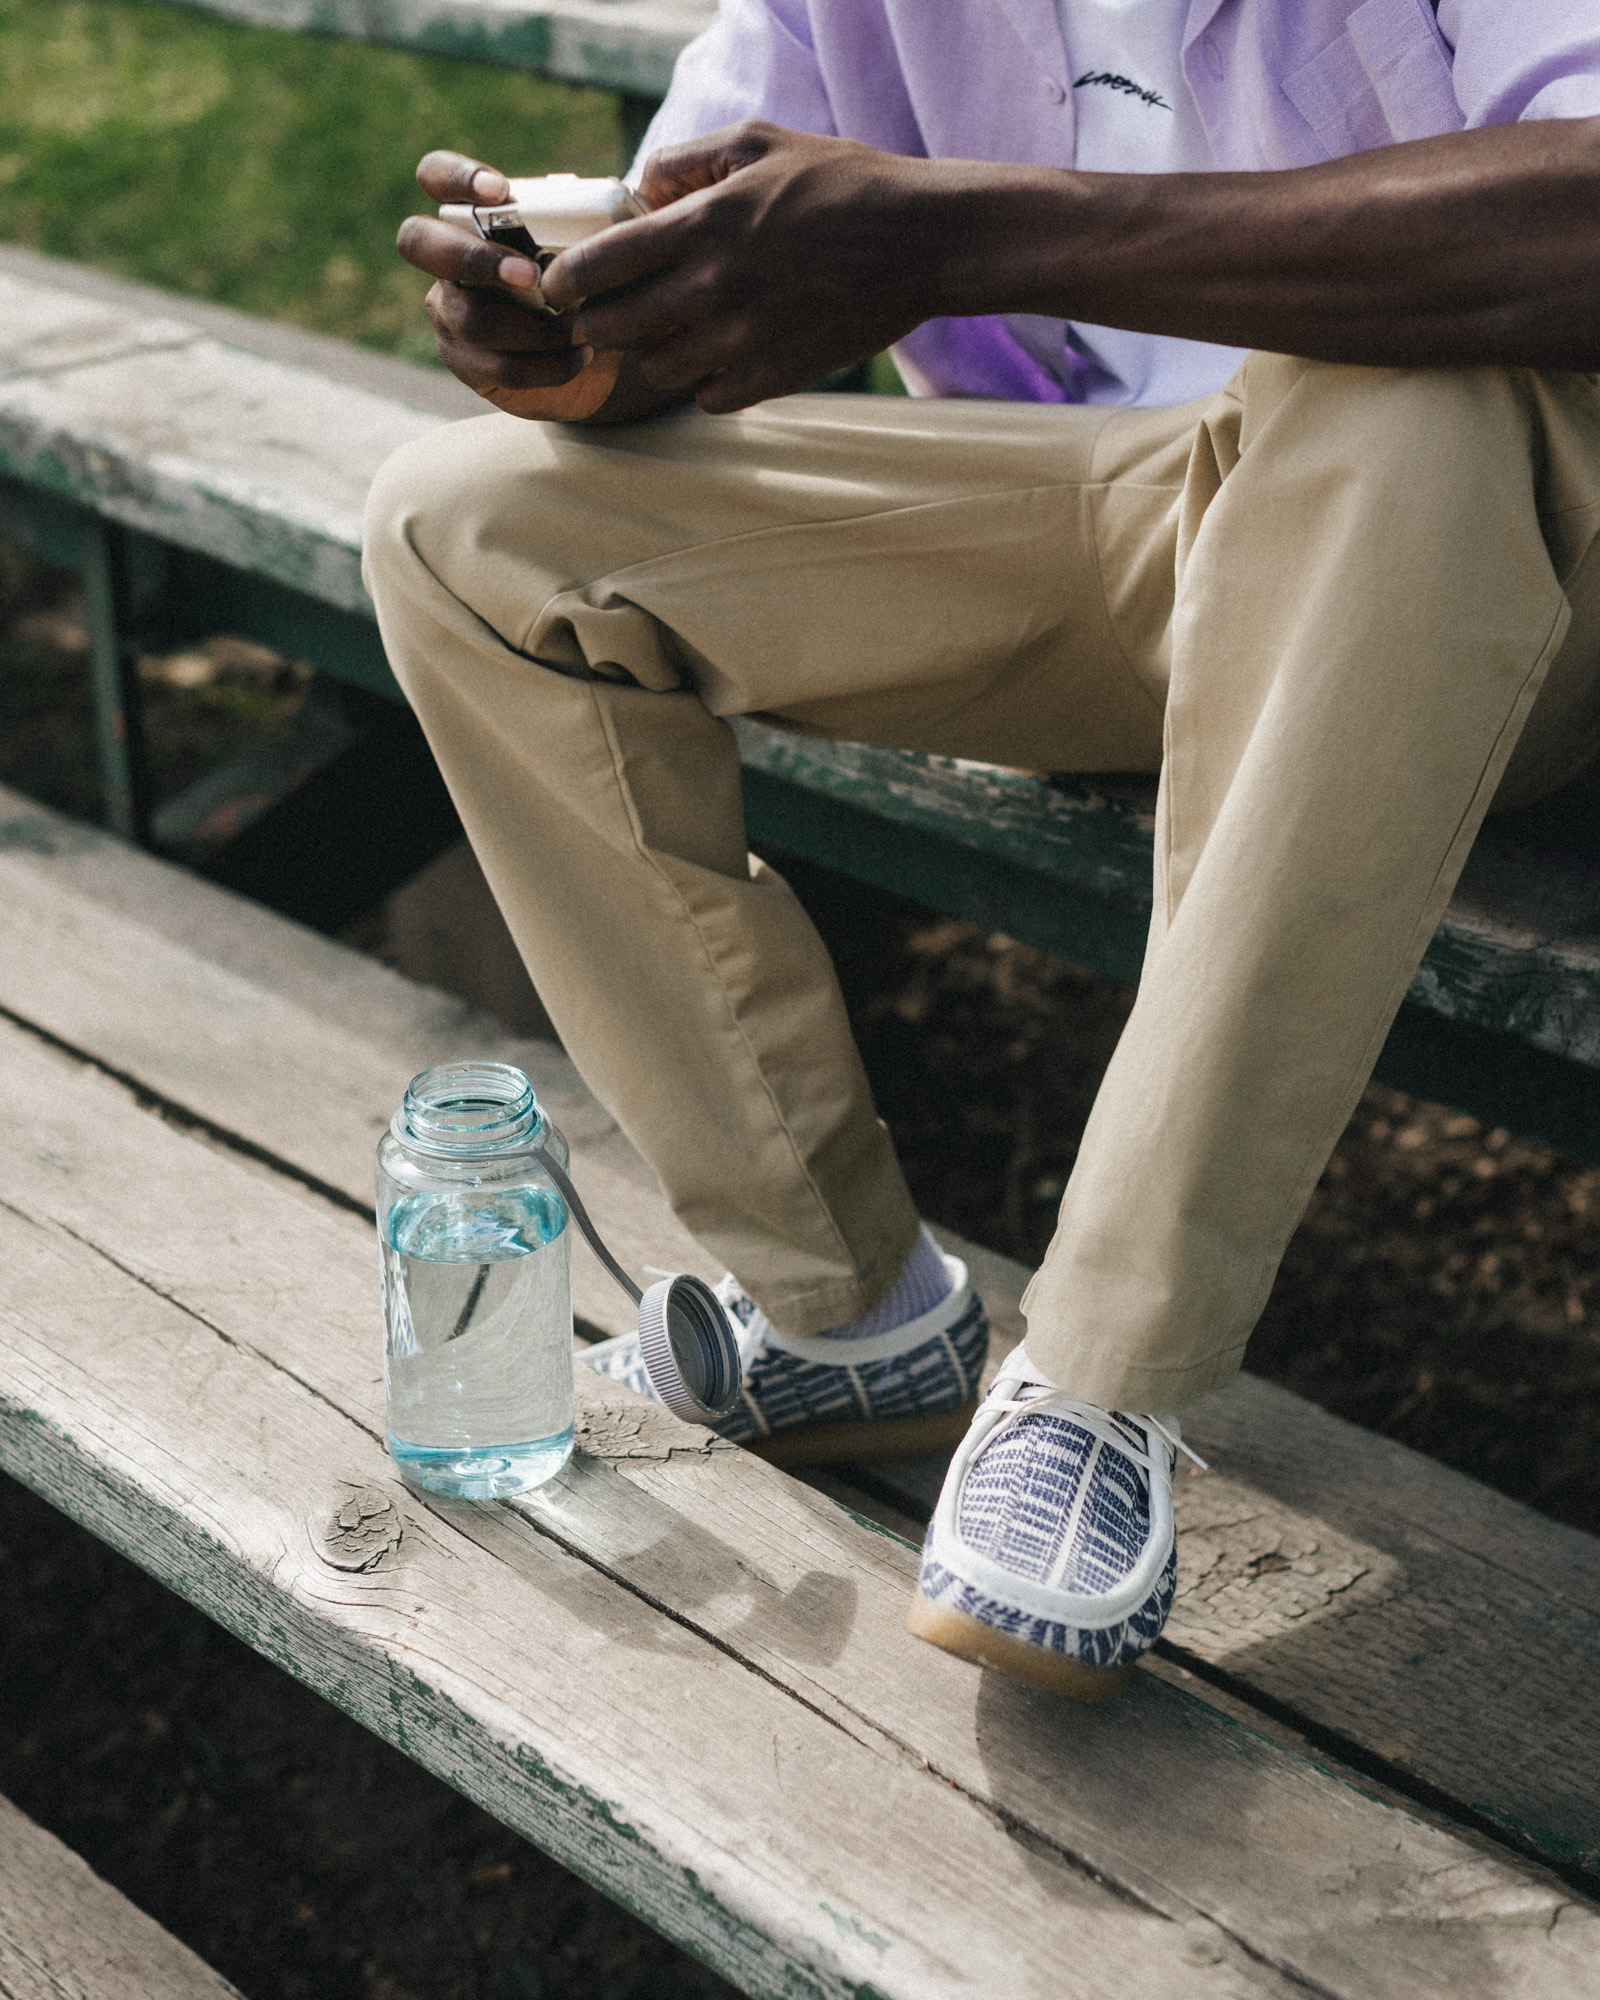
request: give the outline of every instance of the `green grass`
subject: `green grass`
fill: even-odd
[[[136,279],[427,362],[435,358],[432,334],[420,308],[429,280],[400,262],[392,247],[400,219],[430,208],[413,181],[416,162],[431,148],[450,145],[515,172],[616,172],[621,138],[612,95],[473,64],[245,26],[139,0],[0,0],[0,237]],[[880,393],[904,393],[888,356],[876,357],[872,386]]]
[[[423,360],[434,346],[419,304],[429,281],[399,262],[392,246],[399,219],[428,206],[412,179],[417,159],[433,146],[452,145],[517,171],[615,172],[619,145],[615,100],[608,94],[485,67],[217,21],[137,0],[0,0],[0,237],[141,280]]]

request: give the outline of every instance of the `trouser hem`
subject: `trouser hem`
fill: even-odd
[[[1177,1414],[1210,1393],[1226,1387],[1238,1373],[1246,1351],[1242,1344],[1202,1359],[1170,1367],[1130,1361],[1112,1352],[1092,1353],[1075,1347],[1057,1355],[1048,1338],[1030,1328],[1026,1342],[1029,1358],[1057,1388],[1102,1408],[1157,1415]]]
[[[921,1220],[914,1219],[910,1236],[899,1250],[875,1264],[856,1281],[834,1280],[812,1286],[774,1286],[736,1272],[740,1282],[779,1332],[794,1340],[819,1335],[860,1318],[882,1303],[900,1276],[916,1242]]]

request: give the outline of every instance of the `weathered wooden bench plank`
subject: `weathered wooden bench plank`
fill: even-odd
[[[564,1053],[508,1034],[459,1002],[419,990],[376,964],[107,838],[0,788],[0,1007],[49,1030],[165,1102],[238,1135],[365,1213],[373,1201],[372,1153],[409,1075],[447,1057],[474,1055],[516,1062],[528,1072],[570,1141],[623,1256],[635,1266],[667,1257],[712,1279],[720,1275],[668,1215],[653,1176],[580,1082]],[[598,1333],[620,1332],[632,1322],[626,1299],[582,1253],[573,1264],[577,1312]],[[286,1087],[314,1064],[315,1086]]]
[[[1180,1532],[1178,1593],[1162,1652],[1302,1732],[1312,1744],[1418,1799],[1442,1802],[1458,1818],[1574,1870],[1600,1893],[1600,1737],[1589,1692],[1600,1665],[1600,1543],[1246,1373],[1185,1416],[1185,1436],[1212,1466],[1204,1478],[1181,1472],[1174,1490]],[[927,1461],[875,1468],[873,1483],[916,1517],[932,1510],[943,1468]]]
[[[1,1313],[0,1447],[8,1468],[256,1646],[756,1994],[970,1993],[997,1964],[1016,1993],[1094,1993],[1089,1966],[1123,1961],[1158,1994],[1189,1990],[1185,1930],[1092,1882],[1062,1854],[1029,1863],[995,1814],[905,1757],[871,1725],[797,1699],[685,1614],[626,1586],[523,1508],[436,1504],[403,1490],[380,1444],[367,1232],[356,1219],[139,1111],[119,1087],[7,1027],[0,1043],[7,1101],[28,1106],[29,1171],[5,1174],[0,1246],[10,1277]],[[1564,1951],[1547,1952],[1502,1917],[1532,1895],[1561,1910],[1561,1894],[1494,1861],[1489,1879],[1499,1914],[1467,1927],[1528,1993],[1536,1962],[1574,1993]],[[1220,1992],[1279,1993],[1203,1921]],[[754,1618],[774,1593],[755,1550],[736,1581]],[[648,1542],[672,1541],[679,1523],[665,1507],[637,1523]],[[335,1517],[354,1494],[367,1509],[365,1539],[342,1534]],[[693,1459],[733,1456],[688,1431],[682,1449]],[[1083,1955],[1077,1967],[1061,1962],[1064,1924]],[[856,1528],[868,1563],[889,1543]]]
[[[277,582],[339,610],[372,616],[359,575],[361,510],[372,475],[392,450],[440,422],[438,415],[193,335],[168,322],[143,321],[125,329],[120,344],[103,307],[69,294],[41,299],[33,287],[0,271],[0,325],[15,327],[0,388],[0,473],[153,536]]]
[[[254,25],[304,31],[439,54],[528,71],[657,99],[665,95],[678,52],[714,19],[714,0],[525,0],[175,0],[192,11],[227,17]]]
[[[1045,1900],[1060,1903],[1060,1861],[1098,1875],[1182,1932],[1175,1960],[1170,1937],[1142,1931],[1133,1950],[1133,1975],[1167,1991],[1175,1967],[1206,1968],[1231,1991],[1278,1991],[1262,1963],[1330,1992],[1390,1991],[1398,1976],[1451,1992],[1593,1992],[1595,1917],[1535,1875],[1440,1828],[1421,1827],[1372,1802],[1328,1790],[1328,1781],[1294,1758],[1253,1745],[1254,1760],[1215,1716],[1198,1720],[1150,1675],[1100,1734],[1057,1706],[1005,1689],[986,1713],[980,1693],[974,1725],[965,1689],[951,1693],[948,1665],[908,1646],[897,1621],[911,1572],[910,1554],[891,1543],[856,1546],[861,1531],[786,1480],[736,1453],[686,1450],[660,1416],[584,1384],[587,1451],[571,1475],[539,1499],[513,1510],[426,1510],[462,1528],[451,1514],[483,1516],[462,1529],[477,1552],[516,1568],[549,1542],[754,1671],[874,1756],[890,1745],[1059,1864]],[[1400,1733],[1376,1752],[1403,1774],[1420,1764],[1444,1771],[1444,1804],[1464,1803],[1484,1822],[1505,1821],[1531,1846],[1588,1866],[1599,1851],[1594,1844],[1592,1799],[1580,1783],[1551,1798],[1536,1767],[1531,1789],[1557,1826],[1519,1819],[1530,1767],[1505,1756],[1440,1759],[1434,1742],[1416,1752],[1415,1685],[1405,1686],[1394,1645],[1396,1601],[1413,1582],[1406,1559],[1435,1587],[1427,1608],[1443,1646],[1429,1690],[1436,1734],[1441,1693],[1472,1717],[1486,1666],[1505,1672],[1505,1630],[1547,1608],[1545,1592],[1504,1597],[1543,1525],[1514,1520],[1494,1495],[1465,1514],[1498,1547],[1499,1630],[1484,1631],[1472,1577],[1461,1595],[1463,1555],[1443,1519],[1451,1487],[1419,1482],[1436,1507],[1404,1551],[1382,1545],[1405,1512],[1389,1494],[1355,1507],[1318,1509],[1301,1464],[1260,1448],[1282,1401],[1262,1384],[1217,1401],[1224,1411],[1217,1430],[1234,1459],[1184,1494],[1187,1569],[1173,1634],[1179,1652],[1269,1696],[1294,1717],[1329,1705],[1355,1721],[1349,1742],[1365,1750],[1374,1726],[1395,1726]],[[10,449],[14,475],[68,508],[63,533],[45,508],[46,533],[68,548],[77,529],[71,509],[85,508],[353,618],[366,616],[357,584],[348,492],[323,477],[387,454],[382,397],[360,412],[358,427],[316,463],[334,406],[302,393],[290,425],[275,420],[296,401],[296,383],[269,381],[259,356],[240,356],[157,318],[138,326],[95,324],[52,307],[34,327],[32,342],[15,340],[10,365],[0,351],[0,470]],[[829,754],[848,746],[803,746],[799,756],[771,733],[764,754],[749,753],[753,819],[780,840],[783,824],[810,824],[812,798],[833,806],[821,843],[882,842],[885,819],[900,830],[898,876],[889,886],[918,893],[907,869],[907,828],[930,844],[936,907],[974,906],[968,913],[1090,964],[1128,960],[1143,935],[1137,887],[1148,875],[1147,846],[1129,880],[1139,879],[1130,902],[1118,842],[1142,837],[1136,814],[1091,821],[1091,839],[1082,840],[1084,816],[1110,810],[1092,795],[1071,800],[1080,821],[1069,842],[1076,879],[1043,904],[1024,822],[1039,827],[1037,788],[1030,799],[993,790],[1019,776],[950,766],[960,779],[953,809],[939,810],[944,770],[931,761],[870,752],[893,759],[878,797],[858,822]],[[1514,878],[1527,859],[1512,845],[1480,871],[1489,892],[1472,902],[1472,882],[1453,911],[1412,996],[1436,1016],[1486,1027],[1586,1071],[1599,1065],[1593,884],[1600,876],[1560,869],[1554,895],[1544,874],[1538,922]],[[559,4],[539,11],[463,0],[240,0],[206,9],[352,36],[433,47],[650,93],[659,88],[643,17],[659,24],[667,10],[613,0],[613,5]],[[121,1276],[151,1287],[141,1267],[165,1253],[164,1277],[191,1261],[162,1299],[318,1393],[371,1434],[371,1379],[336,1381],[328,1354],[301,1325],[284,1326],[280,1298],[263,1308],[250,1294],[259,1273],[271,1264],[265,1243],[236,1222],[226,1241],[239,1269],[212,1256],[194,1258],[195,1235],[175,1224],[158,1197],[179,1185],[200,1186],[193,1162],[177,1165],[167,1189],[139,1184],[159,1205],[140,1214],[118,1208]],[[698,1947],[726,1968],[757,1960],[767,1982],[794,1974],[771,1892],[781,1869],[751,1885],[733,1870],[733,1891],[700,1923]],[[911,1912],[913,1936],[893,1930],[907,1912],[893,1907],[883,1921],[891,1928],[864,1939],[859,1917],[847,1909],[857,1942],[895,1958],[884,1987],[873,1991],[945,1990],[928,1980],[953,1976],[958,1986],[969,1976],[948,1923],[936,1942],[927,1918],[948,1915],[949,1893],[916,1876],[926,1899]],[[599,1121],[587,1137],[585,1169],[600,1180],[604,1202],[660,1257],[661,1213],[620,1138]],[[94,1400],[80,1380],[77,1404],[58,1400],[53,1474],[90,1468],[98,1504],[107,1492],[105,1439],[133,1406]],[[73,1246],[58,1261],[57,1281],[75,1311],[111,1253],[90,1234],[105,1212],[91,1201],[75,1219],[28,1211],[26,1183],[13,1189],[26,1224],[65,1228]],[[1574,1537],[1547,1571],[1573,1582],[1578,1614],[1555,1640],[1593,1658],[1597,1610],[1591,1549]],[[1572,1729],[1569,1671],[1547,1670],[1523,1707],[1544,1710],[1546,1749],[1582,1758],[1592,1747]],[[103,1100],[70,1132],[58,1122],[46,1130],[41,1159],[78,1158],[111,1178]],[[634,1902],[666,1929],[685,1921],[680,1854],[651,1851],[644,1872],[654,1871],[644,1902]],[[1120,1977],[1130,1969],[1128,1942],[1105,1911],[1074,1906],[1073,1944],[1114,1951]],[[211,1112],[195,1112],[193,1065],[171,1103],[235,1151],[273,1152]],[[45,1088],[29,1063],[60,1064],[58,1056],[0,1035],[0,1075]],[[131,1112],[119,1187],[133,1184],[150,1154],[147,1112]],[[122,1476],[120,1529],[148,1512],[148,1495],[133,1493],[147,1467],[125,1452],[115,1471]],[[830,1991],[860,1970],[842,1955],[806,1948],[806,1972]],[[723,1863],[720,1795],[697,1828],[675,1830],[680,1851],[706,1840]],[[999,1259],[984,1274],[1002,1317],[1014,1321],[1014,1283]],[[194,395],[197,414],[177,450],[170,426],[179,385]],[[770,1565],[759,1579],[775,1593],[751,1609],[747,1597],[752,1548]],[[1345,1454],[1345,1483],[1374,1470],[1359,1433]],[[12,1234],[15,1265],[24,1266],[39,1246],[0,1217],[0,1236]],[[570,1803],[564,1781],[545,1786],[544,1826]],[[1375,1709],[1370,1702],[1374,1668],[1395,1683],[1395,1700]],[[321,1182],[342,1216],[361,1201],[336,1179]],[[1327,1421],[1300,1406],[1300,1434],[1314,1448]],[[981,1895],[1009,1887],[1003,1869],[977,1867]],[[217,1495],[192,1491],[187,1496],[191,1532]],[[985,814],[986,847],[962,838],[960,822]],[[614,1868],[615,1843],[591,1841],[587,1859]],[[1032,1960],[1019,1982],[1007,1959],[1008,1987],[1031,1991],[1040,1968]],[[345,675],[369,686],[387,686],[371,662]],[[296,1158],[296,1144],[280,1157],[294,1176],[322,1180]],[[225,578],[209,575],[217,605],[236,601]],[[134,1051],[127,1066],[141,1083],[150,1051]],[[72,416],[88,407],[92,435],[73,434]],[[567,1119],[585,1117],[581,1091],[570,1091]],[[1173,1786],[1184,1802],[1205,1801],[1187,1814],[1170,1809]],[[1458,1643],[1464,1626],[1479,1633],[1477,1654]],[[1060,1762],[1041,1778],[1039,1742]],[[882,1661],[892,1658],[899,1672],[885,1695]],[[162,1440],[165,1473],[179,1462],[171,1440]],[[1217,1822],[1248,1831],[1232,1840],[1217,1838]],[[1477,1778],[1482,1801],[1459,1789],[1463,1776]],[[305,453],[314,467],[309,481],[293,475]],[[1391,1486],[1407,1486],[1405,1468],[1390,1465]],[[1344,1645],[1329,1648],[1326,1633],[1337,1622]],[[359,1316],[353,1292],[343,1314],[348,1326]],[[1062,1769],[1071,1770],[1070,1797],[1059,1797]],[[1558,1092],[1568,1072],[1553,1068],[1547,1081]],[[147,1429],[159,1431],[169,1412],[155,1410]],[[1299,1511],[1286,1493],[1298,1491],[1313,1511]],[[180,1587],[192,1587],[192,1567],[177,1569]],[[566,1081],[550,1063],[547,1089]],[[105,1081],[79,1077],[92,1097]],[[1341,1726],[1314,1715],[1325,1736]],[[25,1424],[24,1457],[38,1434]],[[1005,921],[1008,897],[1023,921]],[[1308,1856],[1330,1865],[1308,1875]],[[815,1932],[815,1908],[799,1920]],[[914,1472],[898,1490],[914,1495]],[[863,1878],[849,1877],[860,1894]]]
[[[1007,871],[1027,881],[1030,901],[1037,905],[1041,877],[1053,893],[1048,907],[1028,913],[1033,943],[1132,984],[1138,981],[1150,911],[1154,781],[1062,784],[1034,774],[805,737],[739,717],[734,725],[746,771],[845,810],[838,823],[841,845],[858,839],[863,815],[964,849],[974,856],[972,917],[1005,905]],[[1592,1069],[1600,1067],[1600,817],[1597,808],[1594,855],[1551,855],[1511,844],[1488,822],[1411,990],[1411,999],[1451,1018],[1512,1035]],[[937,887],[931,867],[922,899],[932,901]]]
[[[240,2000],[234,1987],[90,1869],[86,1862],[0,1797],[0,2000]]]
[[[826,1991],[850,1975],[884,1994],[980,1990],[998,1969],[1009,1992],[1097,1991],[1111,1967],[1160,1992],[1209,1965],[1228,1991],[1286,1992],[1267,1965],[1330,1993],[1383,1994],[1404,1976],[1442,1993],[1600,1993],[1600,1917],[1536,1870],[1382,1805],[1143,1675],[1131,1700],[1096,1716],[1033,1696],[919,1646],[902,1629],[915,1554],[755,1461],[612,1387],[580,1378],[585,1451],[545,1493],[508,1508],[439,1505],[403,1491],[383,1457],[370,1246],[360,1220],[156,1120],[105,1077],[12,1028],[0,1032],[0,1088],[19,1111],[19,1145],[1,1173],[0,1252],[14,1276],[4,1308],[7,1460],[57,1503],[148,1536],[137,1557],[289,1666],[430,1761],[506,1816],[757,1991],[776,1991],[774,1940]],[[574,1793],[632,1826],[630,1869],[603,1837],[571,1826]],[[362,1493],[375,1531],[351,1550],[333,1518],[349,1494]],[[481,1736],[513,1746],[523,1785],[497,1787]],[[694,1929],[673,1882],[695,1874]]]
[[[1245,1378],[1190,1419],[1213,1474],[1179,1480],[1181,1595],[1168,1636],[1178,1657],[1338,1741],[1348,1755],[1522,1837],[1555,1861],[1600,1869],[1600,1805],[1589,1775],[1600,1763],[1600,1724],[1588,1694],[1600,1655],[1600,1544],[1265,1384]],[[575,1167],[631,1263],[674,1261],[716,1275],[672,1221],[650,1176],[556,1050],[511,1039],[461,1006],[90,830],[0,793],[0,1007],[49,1031],[137,1085],[332,1190],[355,1210],[370,1202],[370,1151],[408,1073],[450,1055],[480,1053],[523,1062],[575,1141]],[[1020,1266],[961,1245],[973,1263],[1004,1351],[1019,1334]],[[581,1254],[574,1262],[580,1310],[599,1332],[624,1330],[626,1302]],[[879,1468],[912,1512],[932,1500],[937,1468]]]
[[[201,337],[448,417],[483,413],[483,401],[442,367],[425,366],[285,322],[269,320],[193,296],[179,295],[14,243],[0,243],[0,273],[39,298],[63,298],[103,310],[127,325],[174,323],[186,340]],[[18,336],[14,345],[37,348],[37,342]],[[20,326],[32,325],[32,307]]]
[[[869,746],[810,739],[742,718],[736,720],[751,820],[759,837],[1125,982],[1137,984],[1150,912],[1153,821],[1145,781],[1078,782]],[[1489,823],[1472,852],[1377,1067],[1380,1080],[1443,1100],[1592,1160],[1600,1159],[1600,793],[1596,790],[1592,818],[1574,847],[1529,846]]]

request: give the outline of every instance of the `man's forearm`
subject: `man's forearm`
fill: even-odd
[[[572,314],[577,338],[598,350],[635,350],[644,377],[662,391],[690,391],[707,411],[730,411],[795,389],[893,342],[930,317],[1022,313],[1370,365],[1507,365],[1600,371],[1600,120],[1535,122],[1389,147],[1306,170],[1167,176],[1102,175],[945,159],[916,159],[754,122],[654,155],[642,189],[654,212],[564,250],[544,274],[545,297]]]
[[[973,171],[962,225],[942,262],[940,311],[955,313],[1026,312],[1320,358],[1375,365],[1492,364],[1600,371],[1600,120],[1569,120],[1501,127],[1387,148],[1296,171],[1174,176],[1099,175],[982,167]],[[948,183],[929,195],[955,212]]]

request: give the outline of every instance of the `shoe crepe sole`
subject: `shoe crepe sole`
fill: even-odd
[[[780,1469],[847,1463],[869,1463],[888,1459],[927,1455],[940,1450],[952,1450],[964,1436],[978,1407],[976,1397],[954,1410],[900,1419],[843,1421],[799,1426],[768,1437],[749,1441],[745,1448]]]
[[[931,1604],[919,1596],[914,1599],[906,1622],[911,1633],[956,1656],[993,1669],[1034,1688],[1091,1703],[1108,1701],[1117,1695],[1134,1672],[1132,1664],[1110,1667],[1095,1666],[1003,1633],[956,1609]]]

